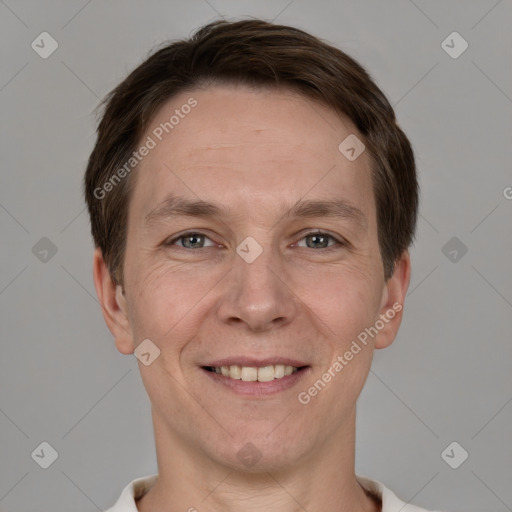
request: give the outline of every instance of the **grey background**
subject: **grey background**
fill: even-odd
[[[119,354],[103,321],[94,291],[91,269],[93,247],[81,192],[81,182],[86,160],[94,142],[95,119],[92,113],[99,100],[148,54],[156,43],[189,35],[195,28],[222,15],[230,19],[250,15],[300,27],[339,46],[366,66],[395,107],[398,119],[415,147],[422,188],[422,199],[417,240],[412,250],[413,276],[405,308],[405,321],[396,342],[388,349],[377,352],[358,410],[357,473],[381,480],[403,499],[425,507],[453,511],[512,511],[512,378],[510,373],[512,318],[511,234],[512,186],[510,133],[512,108],[511,0],[461,1],[220,1],[0,1],[1,67],[1,151],[0,226],[2,238],[0,289],[1,332],[0,387],[0,511],[94,511],[108,508],[131,479],[157,472],[149,403],[140,379],[135,357]],[[42,31],[48,31],[60,46],[48,59],[42,59],[30,46]],[[456,440],[470,455],[458,469],[453,469],[440,457],[443,450]],[[455,60],[441,48],[441,42],[455,30],[469,43],[469,48]],[[58,452],[58,459],[47,469],[42,469],[30,455],[45,440]],[[454,235],[469,249],[454,263],[453,247],[442,249]],[[50,239],[58,252],[41,253],[48,243],[43,237]]]

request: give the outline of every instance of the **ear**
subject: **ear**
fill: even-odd
[[[388,279],[383,290],[382,298],[378,320],[381,320],[384,326],[379,332],[375,339],[375,349],[387,348],[394,341],[402,321],[404,301],[409,286],[411,269],[410,258],[409,252],[406,250],[395,264],[393,275]]]
[[[132,332],[127,313],[126,301],[122,287],[115,284],[111,277],[110,273],[102,255],[101,249],[96,248],[94,253],[93,268],[93,274],[96,291],[102,310],[105,321],[114,338],[117,349],[122,353],[127,355],[133,353],[135,346],[134,347]]]

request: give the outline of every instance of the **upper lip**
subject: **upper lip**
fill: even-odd
[[[274,357],[268,357],[261,359],[252,358],[250,357],[241,356],[239,357],[230,357],[216,360],[201,366],[207,366],[216,367],[237,365],[247,367],[261,367],[280,364],[287,366],[291,366],[299,368],[305,366],[309,366],[305,362],[289,358],[276,356]]]

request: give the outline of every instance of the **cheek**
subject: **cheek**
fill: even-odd
[[[369,265],[357,266],[348,264],[334,268],[316,270],[296,276],[296,286],[293,288],[297,295],[313,312],[321,320],[325,327],[327,337],[339,340],[346,340],[373,321],[379,311],[380,299],[382,290],[374,273]]]
[[[366,334],[366,329],[373,325],[378,316],[380,301],[380,291],[377,279],[369,269],[363,270],[359,268],[346,269],[326,279],[321,290],[316,294],[317,308],[322,314],[323,323],[328,324],[329,359],[320,371],[331,373],[325,377],[329,380],[329,391],[324,395],[326,403],[338,402],[341,393],[347,401],[336,407],[340,418],[347,412],[344,407],[356,400],[365,382],[372,360],[374,339]]]
[[[187,264],[171,264],[163,259],[153,264],[145,264],[142,257],[133,268],[130,298],[130,312],[133,323],[132,328],[139,331],[139,335],[164,342],[170,339],[177,340],[187,337],[184,331],[186,326],[200,309],[195,307],[213,286],[217,280],[213,274],[203,271],[199,272]],[[179,332],[180,336],[175,335]]]

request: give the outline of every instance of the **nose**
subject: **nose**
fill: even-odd
[[[249,330],[256,332],[269,331],[278,327],[282,327],[292,320],[297,310],[297,300],[287,282],[287,274],[283,261],[279,258],[279,254],[270,247],[260,246],[264,249],[252,262],[250,257],[245,259],[237,253],[232,271],[226,276],[227,282],[218,312],[221,320],[225,323],[245,325]],[[243,254],[243,246],[239,254]]]

